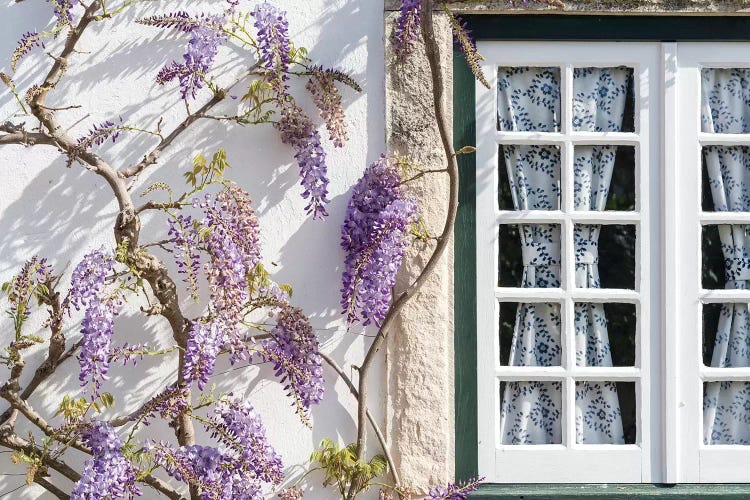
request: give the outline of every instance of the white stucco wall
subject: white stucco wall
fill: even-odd
[[[276,280],[294,285],[293,302],[305,310],[319,334],[324,350],[346,367],[361,361],[366,343],[361,327],[347,333],[339,311],[339,279],[343,255],[339,248],[339,232],[350,190],[370,160],[377,158],[384,150],[384,82],[382,2],[371,0],[273,0],[289,12],[290,32],[295,43],[306,46],[314,62],[346,70],[364,85],[363,94],[343,90],[351,141],[339,151],[326,141],[330,179],[330,216],[325,222],[313,221],[304,214],[296,166],[291,152],[268,125],[242,128],[205,120],[183,135],[161,160],[142,177],[137,192],[159,180],[181,187],[183,174],[195,152],[211,153],[218,147],[225,147],[232,167],[229,175],[253,196],[260,219],[264,260],[269,269],[277,262]],[[66,282],[73,266],[85,252],[100,245],[113,246],[112,226],[117,210],[105,181],[77,165],[66,168],[64,159],[51,147],[1,146],[0,155],[0,282],[8,280],[27,258],[35,254],[48,257],[59,271],[67,267]],[[224,4],[209,0],[194,1],[146,2],[111,21],[97,24],[86,33],[79,48],[87,52],[73,57],[63,84],[49,95],[48,105],[82,105],[80,109],[59,112],[76,137],[83,134],[93,124],[121,115],[125,123],[153,129],[160,116],[164,118],[163,130],[169,131],[186,113],[175,86],[159,87],[152,80],[162,65],[181,56],[187,39],[133,23],[134,18],[182,8],[194,12]],[[294,414],[279,384],[268,379],[271,370],[254,367],[234,369],[221,363],[214,378],[218,389],[248,396],[264,418],[270,439],[284,459],[289,479],[296,479],[314,447],[326,436],[345,444],[355,439],[354,401],[343,384],[326,368],[328,382],[325,400],[313,413],[314,430],[306,429]],[[113,366],[107,388],[117,396],[117,414],[131,410],[175,376],[176,357],[160,360],[146,359],[135,368]],[[3,0],[0,4],[0,70],[10,73],[9,58],[22,32],[51,26],[52,14],[48,2]],[[117,319],[117,343],[149,341],[165,347],[171,341],[164,320],[130,312]],[[77,361],[69,359],[54,378],[38,389],[31,403],[50,416],[63,393],[79,393]],[[154,138],[130,134],[114,145],[108,143],[99,150],[116,168],[134,163],[155,143]],[[50,61],[39,48],[17,68],[17,83],[21,90],[40,80]],[[166,221],[162,216],[144,216],[143,242],[165,238]],[[382,422],[383,374],[378,367],[372,375],[371,409]],[[225,49],[221,52],[216,68],[241,68],[244,63],[236,52]],[[0,94],[0,120],[10,119],[17,107],[11,95],[4,89]],[[23,484],[23,476],[0,475],[0,495]],[[43,490],[35,486],[16,491],[7,498],[39,498]],[[22,469],[11,466],[8,454],[0,454],[0,473],[22,473]],[[148,433],[156,438],[174,439],[170,429],[153,425]],[[77,338],[79,325],[71,319],[65,326],[69,339]],[[28,359],[25,381],[42,358],[40,353]],[[0,328],[3,346],[9,337],[8,318],[1,317]],[[300,101],[315,114],[303,88]],[[330,498],[332,494],[319,491],[307,498]],[[249,10],[256,1],[241,0],[241,8]],[[311,483],[319,490],[320,476],[312,476]],[[189,306],[190,314],[199,314],[201,306]],[[219,110],[231,111],[231,102],[220,105]],[[60,40],[46,46],[55,53]],[[67,489],[72,484],[61,480],[59,484]],[[153,498],[155,493],[146,489],[146,498]]]

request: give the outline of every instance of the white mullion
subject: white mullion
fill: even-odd
[[[506,131],[496,131],[495,140],[498,145],[526,145],[549,144],[554,144],[559,145],[565,142],[566,138],[564,134],[553,132],[540,132]]]
[[[563,224],[567,218],[578,224],[597,224],[601,225],[622,224],[637,225],[641,220],[641,216],[638,212],[618,211],[603,211],[599,212],[591,211],[577,211],[567,214],[561,211],[551,211],[537,210],[519,211],[503,210],[496,213],[498,225],[503,224]]]
[[[573,302],[583,302],[604,303],[611,302],[637,304],[642,300],[639,293],[633,290],[621,289],[589,288],[579,288],[569,291],[558,288],[546,288],[496,287],[495,292],[495,298],[502,302],[542,303],[547,302],[560,302],[568,298]]]
[[[721,290],[702,290],[700,293],[700,301],[705,304],[728,303],[742,303],[746,304],[750,303],[750,290],[745,290],[723,289]]]
[[[700,216],[700,221],[702,225],[740,224],[750,224],[750,212],[703,212]]]
[[[641,370],[634,367],[576,367],[569,369],[559,366],[500,366],[495,368],[495,376],[503,380],[515,381],[534,380],[559,380],[568,375],[578,380],[595,381],[636,381],[641,375]],[[750,371],[745,370],[744,375],[749,375]]]
[[[574,69],[572,64],[568,64],[563,67],[563,78],[561,107],[562,111],[562,131],[565,136],[565,141],[562,147],[561,164],[561,181],[562,209],[566,216],[561,229],[561,241],[562,249],[561,270],[562,286],[565,296],[562,306],[561,317],[562,323],[563,367],[568,374],[563,381],[562,386],[563,411],[562,428],[563,445],[571,449],[575,444],[575,380],[569,375],[575,367],[576,361],[574,316],[574,303],[570,293],[575,289],[575,268],[574,223],[570,216],[575,207],[574,194],[574,145],[571,139],[573,131],[573,95]]]
[[[701,370],[701,378],[707,382],[730,381],[750,381],[750,368],[746,367],[738,368],[721,368],[703,367]]]
[[[679,261],[676,257],[679,246],[677,220],[680,210],[676,189],[664,189],[662,201],[664,222],[662,239],[663,245],[662,264],[665,289],[663,296],[662,330],[664,341],[663,347],[665,363],[663,372],[665,376],[664,391],[664,482],[669,483],[679,482],[682,476],[680,472],[680,429],[679,406],[680,393],[679,380],[679,354],[677,346],[677,338],[680,328],[681,316],[677,299],[679,295],[676,282],[679,276]],[[676,81],[677,73],[677,44],[665,42],[662,46],[662,81],[663,89],[662,116],[663,186],[678,186],[679,179],[677,170],[679,150],[675,132],[679,122],[678,113],[679,107]]]
[[[750,146],[750,134],[731,134],[709,133],[700,132],[698,135],[698,141],[701,146]]]
[[[640,143],[640,139],[639,134],[631,132],[599,132],[577,131],[570,132],[570,141],[577,145],[626,145],[634,146]]]
[[[478,417],[477,428],[480,438],[478,442],[478,474],[485,476],[493,475],[495,470],[495,452],[498,440],[498,414],[500,406],[500,398],[494,370],[499,363],[499,356],[495,349],[489,347],[497,345],[498,318],[497,313],[498,304],[494,294],[498,281],[498,227],[494,215],[497,209],[498,161],[498,147],[494,140],[497,126],[497,67],[489,62],[482,65],[484,73],[489,76],[492,91],[476,82],[476,115],[477,171],[476,198],[477,320],[477,402]]]
[[[562,144],[568,140],[577,145],[614,145],[633,146],[639,144],[640,139],[638,134],[629,132],[596,132],[572,131],[568,133],[552,132],[518,131],[497,131],[495,134],[495,140],[498,145],[511,145]],[[745,136],[745,141],[750,142],[750,137]]]

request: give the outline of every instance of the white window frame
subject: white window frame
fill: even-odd
[[[750,43],[567,42],[479,42],[479,50],[485,57],[483,67],[492,89],[476,86],[477,163],[477,332],[478,456],[479,474],[496,483],[604,483],[698,483],[749,482],[750,446],[704,445],[702,431],[703,382],[721,380],[750,381],[750,368],[716,369],[702,366],[702,303],[750,302],[750,291],[703,290],[701,286],[701,226],[719,223],[750,223],[750,213],[703,213],[701,207],[702,145],[750,145],[750,135],[704,134],[700,131],[701,102],[700,67],[750,67]],[[635,145],[637,204],[635,212],[573,212],[572,164],[574,144]],[[498,144],[557,144],[561,150],[562,207],[559,211],[500,211],[497,205],[498,167]],[[571,131],[573,67],[622,65],[635,68],[636,133],[588,133]],[[497,68],[504,66],[561,67],[561,133],[497,132]],[[542,223],[561,224],[561,287],[556,289],[502,288],[497,287],[498,228],[499,224]],[[498,302],[557,302],[561,304],[563,357],[561,367],[512,367],[499,365]],[[574,288],[573,224],[636,224],[636,290],[586,289]],[[502,445],[498,435],[500,404],[499,381],[544,380],[563,381],[562,445]],[[635,368],[576,367],[573,316],[574,302],[635,303],[638,319]],[[575,443],[575,380],[636,381],[637,435],[636,445],[585,445]]]
[[[713,303],[750,303],[750,290],[703,290],[701,283],[701,232],[704,225],[750,223],[750,212],[703,212],[701,204],[702,147],[711,145],[750,146],[750,134],[709,134],[701,132],[701,85],[700,70],[704,67],[725,68],[750,67],[750,43],[677,43],[675,52],[677,92],[676,98],[679,103],[673,115],[677,139],[674,144],[677,148],[669,155],[674,158],[670,173],[676,186],[674,203],[676,208],[673,224],[676,229],[675,268],[676,290],[674,315],[671,320],[675,326],[670,329],[676,337],[669,354],[674,360],[676,377],[667,379],[667,392],[677,395],[677,412],[672,416],[676,437],[672,452],[678,459],[676,466],[676,482],[723,483],[750,481],[750,446],[728,445],[703,445],[703,382],[731,380],[736,381],[750,381],[750,368],[712,368],[703,366],[702,349],[702,305]],[[691,341],[680,342],[680,338]]]

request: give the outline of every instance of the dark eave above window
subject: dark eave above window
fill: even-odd
[[[745,41],[750,40],[750,16],[703,16],[639,15],[618,16],[606,15],[574,15],[534,14],[496,15],[473,14],[462,16],[468,23],[474,37],[479,40],[543,40],[590,41],[594,40],[609,41]]]

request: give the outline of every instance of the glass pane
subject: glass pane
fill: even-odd
[[[500,302],[499,332],[500,362],[502,366],[560,366],[562,350],[561,343],[561,326],[560,303],[529,303],[523,304],[507,302]]]
[[[608,288],[635,289],[635,253],[636,233],[634,225],[592,225],[582,224],[575,226],[574,232],[576,267],[576,286],[580,288]]]
[[[750,367],[750,318],[749,305],[745,303],[728,303],[724,304],[703,304],[703,361],[706,366],[725,368]]]
[[[501,402],[499,432],[501,443],[507,445],[523,445],[562,444],[562,421],[561,382],[550,382],[532,381],[530,382],[500,382],[500,398]]]
[[[597,366],[601,367],[622,366],[635,366],[636,308],[634,304],[614,303],[575,303],[576,362],[578,366]]]
[[[741,289],[750,288],[750,225],[739,224],[729,225],[707,225],[703,227],[702,236],[702,284],[705,289]]]
[[[498,286],[505,287],[546,288],[556,288],[560,286],[560,226],[555,224],[525,224],[523,225],[500,225],[499,230],[499,253]]]
[[[710,146],[703,148],[703,182],[702,203],[704,211],[730,211],[737,212],[750,211],[750,147],[742,146]]]
[[[560,210],[560,174],[561,156],[559,147],[550,145],[537,145],[525,146],[507,145],[499,147],[499,172],[498,201],[500,209],[507,210]]]
[[[701,72],[703,89],[702,94],[703,101],[702,110],[702,131],[710,133],[750,133],[750,69],[744,68],[704,68]]]
[[[555,67],[499,67],[498,72],[498,130],[507,131],[523,131],[556,132],[560,131],[560,69]]]
[[[704,383],[703,419],[704,445],[750,445],[750,382],[742,381],[723,381]]]
[[[595,68],[574,68],[573,130],[577,131],[600,132],[634,132],[634,111],[635,107],[633,87],[633,69],[625,67]]]
[[[580,381],[576,383],[576,442],[580,444],[632,444],[636,443],[637,429],[635,386],[635,382],[602,382]]]
[[[635,148],[631,146],[602,146],[579,146],[575,147],[574,168],[575,210],[582,211],[591,211],[612,210],[631,211],[635,210]]]

